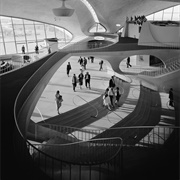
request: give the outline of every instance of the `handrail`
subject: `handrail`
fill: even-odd
[[[58,144],[49,144],[47,145],[53,146],[67,146],[75,144],[82,144],[94,141],[110,140],[115,139],[120,139],[121,140],[121,144],[122,146],[123,139],[119,137],[111,137],[107,138],[98,138],[82,141],[68,143]],[[43,143],[33,143],[33,145],[42,145],[42,144]],[[45,145],[47,144],[43,144],[44,145]]]
[[[180,69],[180,68],[176,66],[179,65],[180,67],[180,58],[176,57],[177,58],[170,58],[166,64],[165,62],[165,68],[163,65],[161,68],[161,65],[159,70],[149,71],[144,71],[138,74],[140,75],[153,76],[157,76],[161,75],[165,73],[167,73]],[[170,60],[172,61],[172,59],[176,59],[172,62],[170,62]]]
[[[96,108],[93,106],[87,101],[79,95],[75,95],[79,97],[87,103],[93,108],[96,110],[96,115],[94,116],[90,116],[93,117],[97,118],[98,114],[98,112],[97,108]]]
[[[44,119],[41,112],[40,111],[36,105],[36,108],[38,111],[41,117],[42,121],[44,121]]]
[[[164,142],[165,140],[166,139],[162,137],[158,134],[154,132],[152,133],[148,136],[149,143],[150,142],[152,144],[154,144],[150,141],[152,140],[150,139],[153,134],[154,136],[154,134],[158,136],[158,138],[161,138]]]
[[[123,140],[119,137],[113,137],[109,138],[105,138],[93,139],[85,141],[81,141],[63,144],[42,144],[36,143],[29,145],[31,146],[35,149],[36,149],[35,153],[39,152],[53,159],[64,162],[69,164],[70,163],[78,165],[87,165],[87,163],[88,155],[95,156],[95,159],[89,159],[92,157],[89,157],[88,164],[96,165],[108,162],[117,156],[123,146]],[[78,160],[73,158],[69,158],[69,156],[64,156],[59,152],[63,151],[66,154],[68,150],[71,150],[72,154],[70,154],[70,157],[75,155],[76,157],[79,153],[81,155],[82,152],[86,154],[85,162],[82,161],[84,157],[85,156],[78,156]],[[99,155],[97,158],[96,154],[100,151],[103,157],[104,155],[105,154],[101,152],[103,151],[102,147],[106,148],[104,150],[111,149],[115,150],[115,152],[113,151],[107,151],[109,152],[109,156],[107,158],[103,158],[103,160]],[[53,147],[51,148],[52,152],[47,153],[45,149],[49,147]],[[57,148],[57,152],[54,153],[55,149],[53,148]],[[75,148],[73,152],[72,150],[73,146]],[[33,155],[33,151],[29,154]],[[117,139],[117,142],[112,142]],[[89,149],[84,149],[84,148],[88,148]],[[80,157],[81,159],[80,161],[79,159]],[[32,151],[32,149],[29,150]]]
[[[139,129],[154,128],[166,128],[163,126],[159,126],[158,124],[158,127],[152,126],[128,126],[116,127],[112,127],[111,130],[115,130],[130,129]],[[70,126],[54,125],[54,123],[53,126],[65,127],[63,128],[74,129],[80,131],[91,131],[95,132],[97,130],[91,129],[84,129],[71,126]],[[171,126],[173,125],[166,127],[167,128],[171,128],[180,129],[180,126]],[[110,128],[101,128],[102,131],[108,130]],[[47,124],[45,125],[52,125],[52,124],[45,123]]]

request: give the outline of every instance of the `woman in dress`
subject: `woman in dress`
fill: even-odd
[[[105,92],[103,96],[103,106],[107,107],[110,111],[111,110],[110,105],[110,99],[108,95],[109,88],[108,87],[105,91]]]
[[[60,96],[60,92],[58,90],[55,95],[55,99],[57,107],[57,111],[59,115],[60,114],[59,109],[60,108],[62,104],[61,104],[63,100],[61,94]]]

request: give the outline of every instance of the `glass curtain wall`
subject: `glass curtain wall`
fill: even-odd
[[[180,21],[180,5],[176,5],[178,6],[171,7],[158,12],[154,13],[150,15],[146,16],[147,20],[154,21]]]
[[[35,51],[35,46],[38,45],[40,50],[46,47],[46,44],[45,39],[48,38],[56,38],[58,39],[59,47],[63,46],[71,41],[73,37],[71,33],[65,29],[64,28],[48,24],[22,19],[10,17],[0,16],[0,55],[22,53],[21,49],[24,44],[25,49],[25,53],[30,53]]]

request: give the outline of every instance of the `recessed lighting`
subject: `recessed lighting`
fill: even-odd
[[[116,24],[117,27],[120,27],[122,25],[120,24]]]
[[[97,40],[104,40],[105,38],[101,36],[95,36],[94,39]]]

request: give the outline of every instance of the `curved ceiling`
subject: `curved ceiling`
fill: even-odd
[[[66,6],[70,7],[75,9],[75,13],[70,17],[65,17],[55,18],[52,12],[52,8],[61,7],[61,0],[14,0],[16,1],[8,0],[0,0],[0,15],[20,17],[33,20],[40,21],[60,26],[64,27],[75,35],[75,37],[82,37],[86,35],[90,35],[89,30],[95,23],[94,19],[88,9],[82,1],[78,0],[66,0]],[[138,15],[147,15],[165,8],[179,4],[179,0],[135,0],[137,1],[131,0],[88,0],[97,14],[100,23],[105,26],[109,33],[114,33],[120,28],[115,25],[118,24],[124,25],[126,18],[131,16]]]

